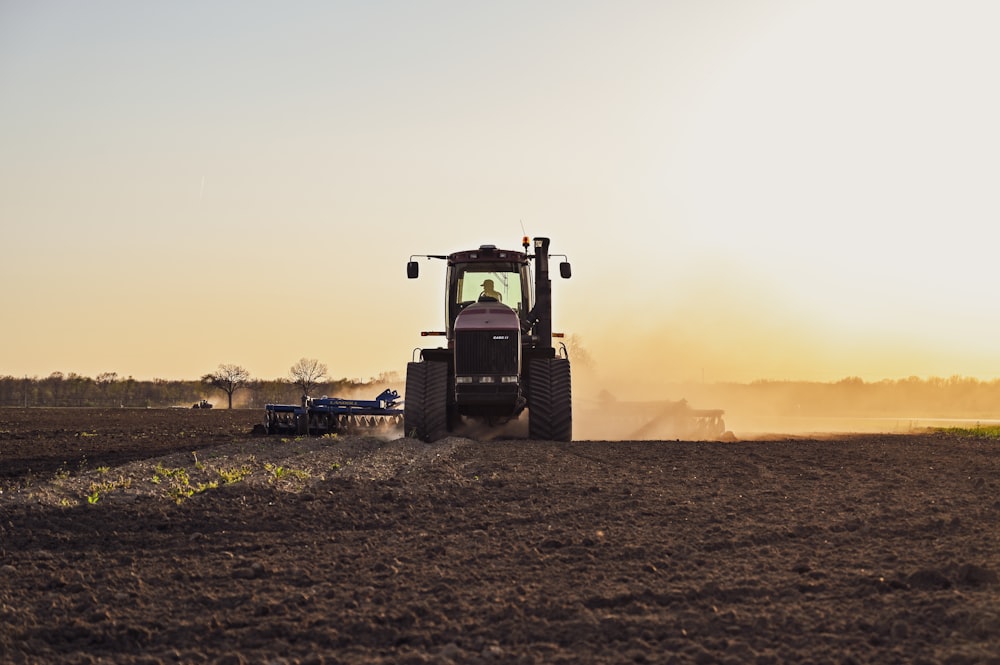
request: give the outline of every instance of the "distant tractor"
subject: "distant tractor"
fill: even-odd
[[[530,439],[568,441],[572,439],[571,367],[565,345],[558,350],[553,346],[551,282],[549,275],[549,238],[535,238],[532,244],[526,236],[523,241],[524,251],[504,250],[491,245],[445,255],[416,255],[421,258],[446,260],[445,291],[446,302],[445,331],[421,334],[445,336],[446,347],[419,349],[418,357],[407,365],[403,422],[405,435],[428,441],[443,438],[467,417],[494,426],[516,419],[526,408]],[[411,257],[406,269],[409,279],[418,277],[420,264]],[[560,265],[561,278],[571,277],[571,266],[564,258]],[[534,254],[528,253],[533,243]]]
[[[210,409],[214,407],[207,399],[203,399],[198,402],[193,404],[192,407],[194,409]]]

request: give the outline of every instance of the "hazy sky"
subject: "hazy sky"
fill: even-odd
[[[912,375],[1000,377],[1000,309],[997,305],[1000,204],[1000,5],[991,1],[635,1],[177,2],[0,0],[0,223],[2,227],[0,374],[46,376],[53,371],[194,379],[224,363],[239,363],[261,378],[282,377],[301,356],[320,359],[335,377],[364,378],[403,367],[426,330],[443,327],[443,262],[426,262],[419,281],[405,279],[410,254],[446,253],[487,243],[518,248],[522,234],[551,236],[553,252],[568,254],[575,277],[554,283],[556,329],[578,336],[603,381],[649,385],[666,380],[898,378]]]

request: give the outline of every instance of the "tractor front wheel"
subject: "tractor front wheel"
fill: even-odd
[[[407,363],[406,388],[404,399],[404,435],[429,442],[445,437],[448,431],[447,394],[448,363],[423,361]]]
[[[568,442],[572,440],[572,419],[571,374],[569,360],[565,358],[543,358],[532,360],[529,365],[528,405],[529,423],[529,435],[532,439]]]

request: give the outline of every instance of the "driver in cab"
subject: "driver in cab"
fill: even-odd
[[[498,302],[502,302],[502,295],[494,289],[494,282],[490,279],[486,279],[480,286],[484,289],[480,295],[480,299],[487,298],[496,300]]]

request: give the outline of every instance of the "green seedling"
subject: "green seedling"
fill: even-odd
[[[158,477],[168,479],[172,479],[181,484],[189,484],[189,478],[187,470],[179,467],[175,468],[167,468],[158,463],[154,470],[154,478]]]
[[[131,478],[120,475],[117,480],[109,480],[98,483],[93,481],[87,490],[91,493],[87,495],[87,500],[89,504],[93,504],[97,503],[102,493],[109,493],[116,490],[130,488],[132,482]]]
[[[275,465],[270,463],[265,463],[265,470],[269,472],[272,476],[274,480],[280,479],[286,475],[287,471],[284,467]]]
[[[234,467],[226,469],[218,469],[217,472],[225,484],[231,484],[237,482],[252,474],[252,467],[248,463],[238,468]]]
[[[274,482],[283,478],[293,478],[301,480],[309,478],[310,474],[306,471],[293,469],[280,466],[269,463],[265,463],[264,467],[272,476],[269,482]]]
[[[187,485],[182,486],[180,485],[173,485],[168,491],[168,495],[178,504],[182,503],[184,499],[191,497],[194,493],[194,489]]]
[[[179,504],[186,498],[190,497],[195,491],[190,484],[190,478],[186,469],[182,468],[168,468],[159,463],[154,470],[154,474],[151,480],[154,484],[159,484],[165,480],[170,484],[167,490],[167,495],[172,498]]]

